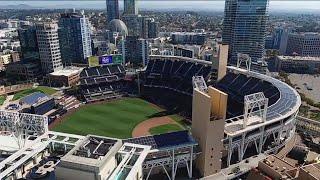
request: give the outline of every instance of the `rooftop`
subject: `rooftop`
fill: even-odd
[[[20,146],[17,139],[12,133],[10,134],[4,135],[4,132],[1,132],[0,139],[0,150],[6,152],[14,152],[19,150],[21,145],[20,143]],[[33,141],[29,140],[26,140],[25,145],[27,145],[31,143]]]
[[[292,165],[284,160],[277,157],[277,156],[272,155],[270,156],[269,156],[265,159],[261,161],[260,160],[259,166],[259,170],[261,165],[262,164],[263,164],[267,166],[273,170],[274,171],[278,173],[283,176],[284,175],[286,175],[286,172],[292,170],[296,168],[296,167]],[[265,168],[260,169],[263,171],[264,169]]]
[[[320,61],[320,57],[316,57],[304,56],[277,56],[280,60],[287,61]]]
[[[62,13],[61,16],[61,18],[82,18],[83,16],[77,13]]]
[[[310,36],[314,37],[315,36],[320,36],[320,33],[314,32],[303,32],[299,33],[292,33],[293,35],[297,35]]]
[[[103,138],[90,136],[85,144],[75,151],[73,155],[77,156],[90,158],[94,159],[98,159],[101,156],[105,156],[117,141],[117,140]]]
[[[316,178],[316,179],[320,179],[320,164],[310,164],[312,165],[308,165],[301,168],[302,171],[304,171],[310,175]]]
[[[125,142],[143,145],[147,145],[151,146],[151,149],[169,149],[173,147],[183,146],[190,145],[194,145],[198,143],[193,139],[193,137],[187,132],[189,131],[176,131],[178,132],[174,132],[162,134],[151,136],[147,136],[143,137],[133,138],[125,140]]]
[[[68,76],[76,74],[81,72],[83,68],[75,67],[67,67],[69,68],[65,68],[61,70],[60,70],[50,73],[50,75],[55,76]]]
[[[42,101],[45,100],[51,99],[51,96],[49,96],[43,93],[39,92],[35,92],[27,96],[20,100],[20,102],[25,103],[23,104],[33,105]]]
[[[88,167],[88,166],[95,167],[99,167],[105,163],[103,162],[105,162],[114,155],[121,146],[122,144],[121,140],[117,139],[91,135],[89,135],[85,137],[82,142],[77,145],[62,158],[61,162],[63,166],[65,162],[68,167],[70,163],[74,164],[76,167],[76,164],[81,164]]]
[[[181,35],[205,35],[205,33],[197,32],[172,32],[172,34]]]

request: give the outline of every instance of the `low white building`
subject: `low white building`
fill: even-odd
[[[275,67],[277,71],[284,71],[290,73],[295,73],[312,74],[319,73],[320,71],[320,57],[311,57],[293,56],[277,56],[275,59]]]

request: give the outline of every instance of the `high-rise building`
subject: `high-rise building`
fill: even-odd
[[[135,0],[124,0],[124,14],[128,15],[129,14],[137,15],[138,14],[138,10],[137,1]]]
[[[91,39],[90,30],[90,23],[88,18],[83,15],[81,15],[74,13],[68,13],[64,14],[61,14],[61,17],[59,21],[59,39],[60,43],[62,60],[64,65],[71,65],[71,63],[87,63],[87,57],[92,56]]]
[[[107,14],[107,22],[108,20],[107,24],[108,23],[114,19],[118,19],[120,18],[119,13],[119,4],[118,0],[106,0]]]
[[[146,39],[149,37],[149,24],[151,20],[152,19],[145,16],[142,16],[141,19],[141,28],[140,37]]]
[[[268,49],[274,49],[282,51],[280,50],[287,47],[286,46],[288,38],[289,33],[291,33],[293,29],[289,26],[278,26],[274,28],[271,34],[267,35],[265,41],[265,48]]]
[[[267,0],[225,0],[225,7],[222,38],[223,43],[229,44],[229,63],[235,64],[237,57],[237,53],[241,53],[248,54],[252,59],[252,61],[257,61],[263,57],[265,46],[266,26],[266,22],[268,18],[267,8],[269,1]]]
[[[286,51],[286,55],[296,55],[303,56],[320,57],[320,34],[318,33],[290,33],[288,36],[287,46]]]
[[[126,39],[122,40],[122,41],[119,45],[120,54],[124,55],[123,56],[124,61],[127,63],[132,63],[138,65],[143,65],[143,66],[147,65],[148,61],[149,53],[149,47],[148,42],[146,39],[142,39],[137,36],[127,36]]]
[[[37,39],[36,34],[36,28],[33,26],[24,26],[18,30],[20,44],[21,48],[22,58],[24,59],[28,59],[36,61],[39,60],[39,52]]]
[[[55,22],[40,22],[36,24],[36,33],[38,44],[40,59],[43,73],[47,74],[63,68],[61,57],[59,42],[58,33],[58,24]]]
[[[287,28],[284,28],[282,33],[281,36],[280,40],[279,51],[281,55],[285,55],[286,53],[286,52],[288,41],[289,34],[293,32],[293,28],[289,27],[285,27]]]
[[[206,38],[204,33],[186,32],[175,32],[171,34],[172,43],[175,44],[184,44],[199,45],[203,45],[205,42],[205,38]]]
[[[274,49],[274,36],[272,35],[267,35],[265,41],[265,49]]]
[[[141,38],[147,39],[148,38],[154,38],[158,37],[159,30],[158,27],[158,22],[155,21],[154,18],[150,18],[146,16],[137,15],[131,14],[127,14],[129,15],[123,15],[122,19],[125,24],[127,25],[128,31],[128,35],[131,36],[138,36]]]
[[[126,25],[128,29],[128,35],[131,36],[136,36],[143,37],[140,35],[142,35],[144,31],[143,30],[143,26],[145,18],[144,16],[131,14],[125,14],[127,15],[123,15],[122,19],[123,21]]]
[[[285,31],[285,28],[281,27],[276,27],[273,32],[273,49],[280,49],[281,39],[282,36]]]
[[[147,22],[148,26],[148,38],[157,38],[159,33],[159,23],[154,20],[154,18],[148,18]]]

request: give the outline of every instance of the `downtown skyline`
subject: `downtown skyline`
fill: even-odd
[[[224,1],[220,0],[218,1],[198,1],[194,2],[190,1],[144,1],[139,1],[138,3],[139,9],[144,10],[187,10],[200,11],[198,10],[207,11],[224,11]],[[2,1],[0,7],[7,6],[14,6],[22,4],[29,6],[28,8],[65,8],[88,9],[105,9],[105,1],[99,1],[101,0],[93,1],[51,1],[43,1]],[[273,1],[271,0],[269,5],[270,9],[270,12],[285,12],[289,11],[298,12],[312,12],[320,10],[320,1]],[[119,1],[119,5],[121,10],[123,10],[123,1]]]

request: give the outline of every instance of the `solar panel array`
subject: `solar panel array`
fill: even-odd
[[[124,140],[124,142],[133,143],[143,145],[148,145],[152,147],[152,149],[160,149],[174,147],[183,145],[194,144],[195,142],[191,136],[189,135],[188,131],[176,131],[178,132],[174,132],[156,135],[152,136],[148,136],[135,138]]]
[[[282,116],[286,114],[294,108],[297,102],[297,95],[295,94],[293,89],[292,89],[287,85],[283,83],[278,81],[274,81],[273,84],[279,89],[281,96],[278,101],[274,104],[268,107],[267,115],[267,119],[271,119]]]
[[[264,94],[269,100],[269,105],[267,109],[267,114],[266,118],[268,122],[269,121],[277,118],[286,120],[290,119],[290,116],[294,115],[297,110],[297,105],[299,102],[299,98],[297,92],[288,85],[280,81],[264,75],[259,74],[252,72],[249,74],[239,71],[239,75],[232,72],[229,72],[225,78],[219,82],[217,86],[222,89],[226,91],[229,95],[228,102],[228,114],[230,110],[231,111],[239,110],[239,115],[243,115],[243,105],[241,102],[242,96],[238,97],[237,92],[247,90],[244,92],[250,92],[250,94],[252,90],[258,90]],[[231,132],[236,132],[242,129],[242,124],[232,124],[226,126],[226,130]],[[280,120],[266,126],[266,129],[271,129],[280,125]],[[235,83],[242,84],[234,81],[241,81],[243,85],[236,88],[234,85]],[[228,116],[226,123],[231,123],[230,116]],[[243,77],[247,77],[248,81],[246,83]],[[289,117],[284,119],[285,115],[290,115]],[[237,119],[233,119],[232,121],[237,121]],[[235,103],[231,105],[230,103]],[[242,78],[238,77],[242,76]]]
[[[211,66],[204,64],[197,63],[186,61],[180,61],[168,59],[167,60],[155,59],[149,61],[146,71],[146,78],[145,87],[153,87],[169,89],[175,91],[186,94],[191,95],[193,90],[192,79],[193,76],[203,76],[206,80],[209,75],[211,71]]]
[[[36,93],[33,93],[21,99],[20,101],[26,104],[31,105],[32,105],[38,102],[40,99],[45,98],[47,97],[48,99],[51,98],[47,95],[43,93],[39,92],[34,92]]]

